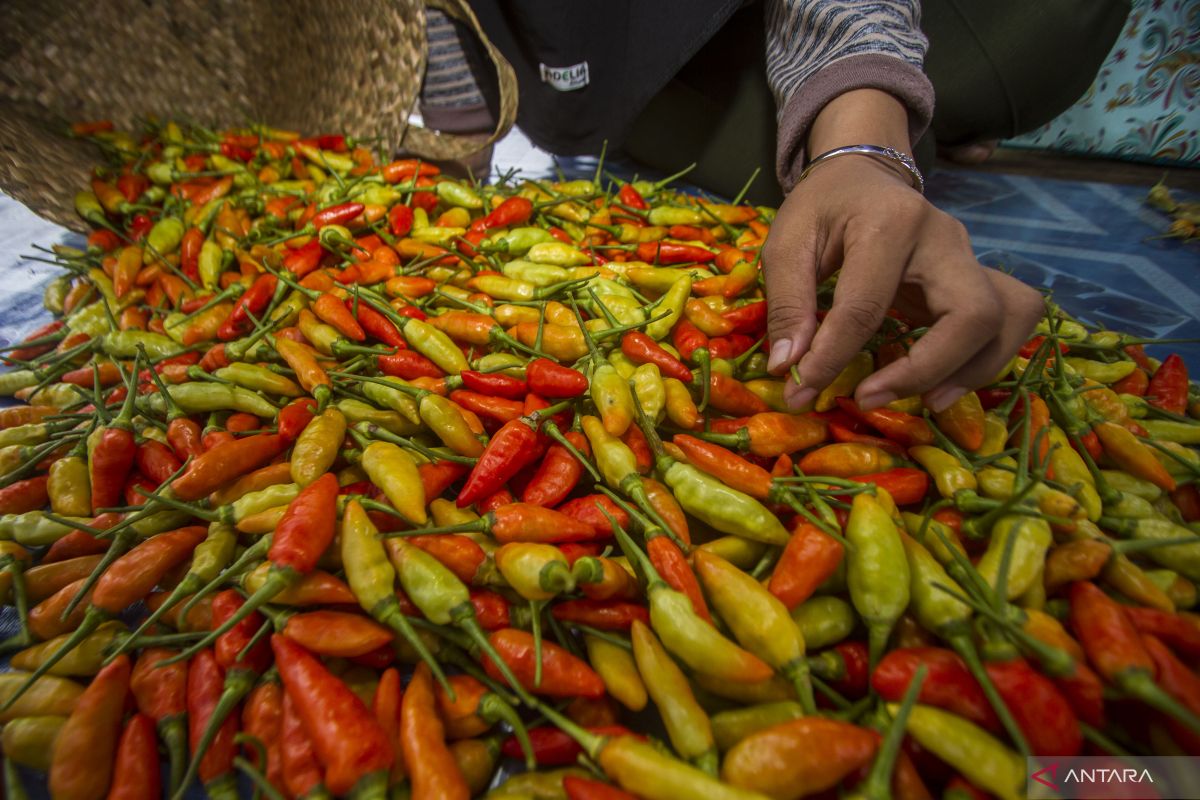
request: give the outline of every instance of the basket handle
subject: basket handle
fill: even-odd
[[[499,110],[495,128],[486,139],[439,132],[416,125],[407,125],[401,140],[402,147],[430,158],[444,160],[456,160],[476,152],[491,144],[508,132],[515,123],[518,99],[517,79],[513,68],[486,35],[466,0],[424,0],[426,5],[440,10],[467,25],[478,37],[496,70],[499,90]]]

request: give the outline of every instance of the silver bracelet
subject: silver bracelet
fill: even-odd
[[[800,174],[797,183],[804,180],[815,167],[824,162],[839,156],[854,154],[864,155],[887,160],[900,165],[907,171],[912,181],[913,188],[923,194],[925,181],[915,162],[912,157],[891,147],[863,144],[839,147],[828,151],[813,158]]]

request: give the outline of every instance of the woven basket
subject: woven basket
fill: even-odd
[[[491,143],[510,128],[516,116],[517,91],[514,71],[483,34],[465,0],[252,0],[0,0],[0,188],[46,218],[77,230],[86,229],[73,210],[73,194],[85,187],[98,156],[93,144],[69,136],[70,122],[106,118],[131,131],[148,117],[185,120],[220,128],[253,121],[309,133],[344,132],[362,137],[378,136],[388,149],[400,148],[431,159],[459,159]],[[426,64],[425,3],[467,24],[478,34],[497,70],[501,99],[498,126],[489,139],[444,135],[409,124]]]

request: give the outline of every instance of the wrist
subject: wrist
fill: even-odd
[[[825,105],[817,115],[809,131],[806,151],[814,157],[839,147],[858,144],[868,144],[890,147],[908,155],[912,155],[912,145],[909,137],[907,108],[901,102],[889,93],[874,89],[855,89],[840,95]]]

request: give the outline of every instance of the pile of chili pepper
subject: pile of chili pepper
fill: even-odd
[[[993,383],[934,413],[914,397],[866,411],[851,399],[859,381],[902,356],[924,332],[896,313],[808,409],[786,407],[781,377],[769,375],[760,256],[773,211],[679,194],[665,181],[525,180],[510,174],[487,186],[451,179],[421,160],[378,158],[363,141],[256,127],[219,132],[167,122],[127,134],[103,122],[76,126],[106,157],[74,204],[91,229],[85,248],[56,247],[44,257],[65,269],[44,294],[55,321],[1,352],[0,393],[22,402],[0,411],[0,590],[20,629],[0,645],[12,666],[0,676],[0,717],[6,797],[24,797],[17,765],[46,771],[55,798],[179,797],[201,785],[210,797],[346,797],[615,799],[1022,797],[1027,756],[1200,754],[1200,618],[1194,612],[1200,573],[1200,396],[1181,357],[1151,358],[1142,339],[1083,326],[1050,304],[1038,331]]]

